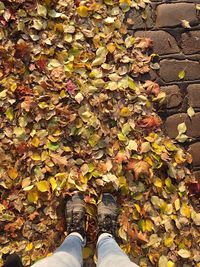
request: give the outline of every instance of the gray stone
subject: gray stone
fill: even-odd
[[[179,113],[181,114],[175,114],[167,118],[165,124],[166,134],[171,138],[176,138],[178,136],[178,132],[177,127],[179,124],[184,122],[187,118],[187,114],[183,113]]]
[[[178,77],[180,72],[184,70],[185,72],[185,76],[183,80],[184,81],[192,81],[200,79],[200,62],[196,61],[188,60],[171,60],[165,59],[160,61],[160,69],[159,73],[161,78],[166,82],[180,81],[179,77]]]
[[[160,30],[161,31],[139,31],[135,33],[135,36],[138,37],[147,37],[152,39],[153,41],[153,51],[156,53],[161,55],[168,54],[178,53],[180,50],[176,42],[175,38],[168,33]]]
[[[186,134],[187,135],[190,137],[194,137],[195,138],[200,137],[200,113],[196,113],[195,116],[190,119],[188,115],[184,113],[179,113],[181,114],[175,114],[167,118],[165,123],[165,127],[167,135],[172,138],[176,138],[178,135],[178,130],[177,128],[179,124],[185,122],[186,124],[187,129]]]
[[[200,84],[191,84],[193,85],[189,85],[187,89],[188,95],[188,100],[189,106],[192,106],[194,108],[200,108]]]
[[[146,17],[145,21],[142,17],[142,12],[141,10],[131,9],[130,12],[128,12],[126,16],[126,20],[128,25],[128,29],[136,30],[141,29],[148,29],[153,27],[152,12],[152,8],[149,6],[147,6],[145,11]]]
[[[199,181],[200,183],[200,171],[196,171],[192,173],[194,174],[194,175],[198,182]]]
[[[199,3],[199,0],[187,0],[188,3]],[[155,2],[163,4],[162,3],[165,1],[160,0],[151,0],[151,2]],[[175,1],[173,0],[165,0],[166,3],[172,3]],[[176,2],[183,2],[183,0],[176,0]]]
[[[165,4],[161,4],[157,6],[157,12],[156,27],[172,27],[176,26],[181,25],[181,20],[186,20],[190,22],[197,23],[198,23],[198,19],[196,13],[196,7],[194,3],[173,3],[167,4],[169,3]]]
[[[166,98],[165,102],[167,109],[174,108],[178,107],[182,102],[183,101],[182,96],[180,90],[180,88],[176,85],[172,85],[170,86],[165,86],[161,87],[161,90],[165,92],[166,94]]]
[[[189,149],[190,154],[191,153],[193,160],[192,165],[193,163],[193,167],[200,167],[200,154],[199,156],[200,150],[200,142],[199,142],[192,144]]]
[[[183,33],[181,36],[181,42],[184,54],[192,54],[200,52],[200,31],[188,31],[190,32]]]

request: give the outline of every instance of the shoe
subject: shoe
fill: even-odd
[[[108,193],[103,193],[102,198],[99,204],[98,205],[97,211],[98,215],[98,236],[103,233],[109,233],[115,237],[116,239],[118,226],[117,220],[118,216],[118,209],[117,204],[112,194]]]
[[[67,200],[65,210],[65,216],[67,227],[67,233],[69,234],[73,232],[78,232],[83,238],[84,240],[86,233],[86,223],[85,214],[86,210],[85,206],[84,197],[80,192],[76,192]]]
[[[4,264],[3,267],[23,267],[23,265],[20,257],[15,253],[10,255],[6,258],[6,259]]]

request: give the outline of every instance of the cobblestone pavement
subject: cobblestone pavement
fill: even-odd
[[[150,79],[156,81],[161,85],[161,89],[166,92],[167,96],[165,106],[162,110],[158,110],[163,118],[164,122],[165,131],[171,138],[175,138],[178,134],[177,127],[179,123],[185,122],[187,127],[187,135],[192,138],[183,144],[191,153],[193,157],[193,167],[196,177],[200,179],[200,159],[199,155],[200,147],[200,62],[200,12],[198,4],[200,4],[200,0],[173,1],[169,0],[165,1],[152,0],[151,4],[147,7],[145,15],[147,20],[143,20],[139,11],[130,11],[127,17],[127,23],[131,22],[128,29],[136,36],[143,36],[152,38],[154,46],[152,53],[159,54],[159,60],[155,67],[149,74],[144,76],[143,79]],[[191,119],[187,114],[187,110],[190,106],[194,109],[195,114]],[[181,71],[185,71],[185,77],[182,79],[178,78]]]

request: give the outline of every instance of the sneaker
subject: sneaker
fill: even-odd
[[[112,194],[108,193],[103,193],[102,198],[99,204],[98,205],[97,211],[98,215],[98,236],[103,233],[109,233],[112,235],[116,238],[117,234],[118,225],[117,221],[118,215],[118,211],[117,204]]]
[[[84,240],[86,233],[86,222],[85,215],[86,207],[85,209],[84,195],[79,192],[75,192],[67,201],[65,209],[65,217],[67,226],[67,230],[68,234],[69,234],[73,232],[78,232],[83,238]]]

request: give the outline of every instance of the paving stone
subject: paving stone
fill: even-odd
[[[187,116],[187,114],[183,113],[179,113],[181,114],[175,114],[167,118],[165,124],[166,134],[171,138],[176,138],[178,134],[177,126],[181,123],[182,123],[186,120]]]
[[[189,106],[191,106],[195,108],[200,108],[200,84],[191,84],[193,85],[189,85],[187,89],[188,95],[188,102]]]
[[[199,0],[187,0],[188,3],[199,3]],[[151,2],[155,2],[162,3],[164,2],[162,0],[151,0]],[[175,1],[173,0],[166,0],[165,2],[172,3]],[[176,0],[176,2],[183,2],[183,0]]]
[[[181,20],[186,20],[190,22],[197,23],[198,23],[198,19],[196,13],[196,7],[194,3],[170,3],[161,4],[157,6],[157,12],[156,27],[172,27],[177,26],[181,24]]]
[[[200,181],[200,171],[197,171],[193,172],[194,175],[196,179]]]
[[[131,9],[130,12],[127,13],[126,17],[125,21],[126,20],[129,26],[128,25],[128,29],[136,30],[141,29],[148,29],[153,27],[152,10],[153,9],[149,6],[147,6],[146,11],[146,20],[142,19],[142,11],[140,10]]]
[[[200,31],[188,31],[190,32],[183,33],[181,36],[181,42],[184,54],[192,54],[200,52]]]
[[[153,41],[153,48],[154,52],[160,55],[169,54],[178,53],[180,50],[176,42],[175,38],[168,33],[168,32],[163,31],[159,30],[161,31],[139,31],[135,33],[135,36],[138,37],[147,37],[152,39]]]
[[[191,153],[193,160],[192,165],[193,163],[193,167],[200,167],[200,155],[199,157],[200,149],[200,142],[199,142],[192,144],[189,149],[190,154]]]
[[[169,86],[165,86],[161,87],[161,90],[165,92],[166,94],[166,98],[165,102],[166,106],[167,109],[174,108],[178,107],[182,102],[183,101],[182,96],[180,90],[180,88],[176,85],[173,85]]]
[[[194,174],[194,175],[198,182],[199,181],[200,183],[200,171],[196,171],[192,173]]]
[[[177,128],[179,124],[185,122],[186,124],[187,129],[186,133],[189,137],[193,137],[195,138],[200,137],[200,113],[196,113],[195,116],[190,119],[187,114],[183,113],[179,113],[181,114],[175,114],[167,118],[165,124],[166,133],[169,137],[174,138],[176,138],[178,134],[178,132]]]
[[[186,70],[185,71],[185,76],[183,80],[186,81],[191,81],[200,79],[200,62],[196,61],[188,60],[172,60],[165,59],[160,61],[160,69],[159,73],[161,78],[166,82],[180,81],[179,77],[178,76],[180,71]]]

